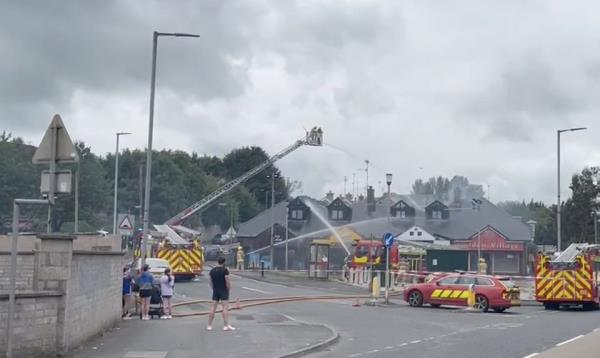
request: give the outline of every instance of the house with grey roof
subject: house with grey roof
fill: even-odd
[[[376,198],[371,187],[365,200],[351,201],[340,196],[329,200],[318,200],[305,196],[299,196],[289,201],[281,202],[240,225],[237,237],[248,252],[255,251],[259,254],[268,255],[272,236],[276,248],[274,266],[281,268],[285,239],[289,238],[288,247],[297,268],[302,268],[308,246],[312,240],[332,237],[332,229],[345,235],[338,235],[342,246],[351,249],[354,240],[374,238],[379,240],[389,231],[404,241],[436,244],[436,246],[446,245],[450,248],[467,252],[467,267],[476,271],[479,256],[487,261],[490,273],[514,274],[527,274],[528,261],[527,248],[532,241],[529,227],[484,198],[467,198],[468,191],[453,187],[446,199],[429,195],[403,195],[393,194]],[[341,262],[346,253],[342,252],[338,256]],[[419,240],[419,232],[421,237],[428,240]],[[415,237],[410,236],[411,231],[415,233]],[[330,258],[330,264],[337,262]]]

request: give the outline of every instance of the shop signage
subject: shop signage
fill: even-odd
[[[458,241],[454,242],[453,246],[469,250],[471,251],[480,249],[483,251],[523,251],[523,242],[512,242],[507,240],[501,235],[491,228],[487,228],[482,231],[480,235],[476,234],[472,236],[470,240]],[[479,246],[479,239],[481,240],[481,244]]]

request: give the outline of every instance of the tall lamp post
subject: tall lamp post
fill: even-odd
[[[116,140],[115,163],[115,170],[114,191],[114,195],[113,218],[113,235],[117,235],[117,225],[118,225],[117,221],[118,187],[118,182],[119,160],[119,137],[122,135],[129,135],[132,133],[126,132],[116,132]]]
[[[275,194],[275,179],[280,176],[276,173],[275,167],[273,167],[272,174],[266,177],[271,179],[271,215],[270,238],[270,263],[271,261],[270,269],[274,269],[274,216]]]
[[[561,214],[560,185],[560,138],[561,133],[566,132],[571,132],[584,130],[588,129],[585,127],[578,127],[574,128],[566,129],[561,129],[557,130],[557,251],[560,252],[561,250]]]
[[[390,217],[391,213],[390,214],[392,204],[390,187],[391,187],[392,180],[392,176],[394,176],[390,173],[387,173],[386,176],[386,180],[388,192],[387,194],[389,202],[388,215],[388,221],[390,221]]]
[[[199,35],[182,33],[163,33],[154,31],[153,34],[153,48],[152,57],[151,80],[149,111],[149,124],[147,150],[146,173],[145,184],[144,207],[143,224],[142,249],[141,248],[142,261],[142,266],[145,262],[147,251],[147,241],[149,230],[149,218],[150,196],[151,175],[152,155],[153,126],[154,114],[155,81],[156,75],[156,62],[158,38],[162,36],[175,37],[191,37],[196,38],[200,37]]]

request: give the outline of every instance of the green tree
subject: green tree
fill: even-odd
[[[568,243],[579,242],[594,242],[594,228],[593,213],[599,210],[599,205],[597,200],[600,193],[600,185],[597,184],[600,177],[600,167],[590,167],[582,169],[581,173],[573,175],[570,187],[572,194],[570,198],[563,204],[561,223],[563,227],[563,236],[564,248]]]

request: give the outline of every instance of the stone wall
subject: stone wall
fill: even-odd
[[[68,339],[70,347],[75,347],[99,332],[108,329],[119,321],[121,317],[122,270],[124,263],[124,256],[119,253],[99,252],[95,253],[74,252],[71,269],[71,279],[68,286],[67,301],[68,312],[67,316],[68,326]]]
[[[24,293],[18,295],[15,307],[15,323],[13,335],[15,357],[41,357],[54,356],[56,353],[56,327],[60,294],[56,293],[34,293],[28,294]],[[2,325],[0,340],[0,351],[4,352],[6,345],[6,336],[4,326],[8,318],[8,295],[0,294],[0,321]]]
[[[19,245],[19,254],[17,258],[17,290],[14,323],[13,344],[15,357],[33,357],[62,356],[73,350],[86,340],[114,325],[121,317],[121,279],[124,255],[120,250],[112,251],[112,245],[103,245],[103,250],[81,251],[74,251],[74,237],[62,235],[42,235],[35,245],[35,249],[29,251]],[[6,331],[8,316],[8,295],[10,254],[0,250],[0,353],[6,350]],[[86,244],[97,248],[99,244],[95,241]]]
[[[17,258],[17,267],[18,267],[16,280],[17,290],[22,291],[32,290],[34,282],[34,261],[35,257],[33,252],[21,252]],[[9,284],[10,270],[10,253],[4,252],[0,252],[0,292],[8,292],[10,283]]]

